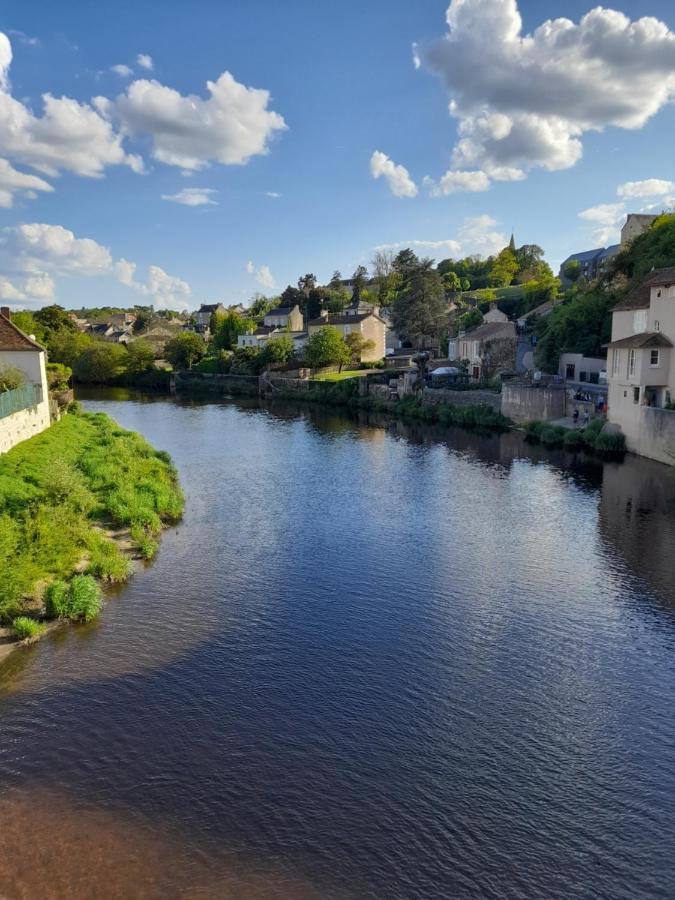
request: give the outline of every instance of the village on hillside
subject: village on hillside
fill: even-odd
[[[675,215],[628,214],[618,245],[571,254],[555,276],[537,245],[516,246],[515,236],[495,257],[434,261],[419,258],[410,250],[376,253],[370,271],[362,265],[347,279],[337,270],[325,286],[308,273],[276,297],[256,295],[248,307],[204,304],[193,314],[148,308],[68,310],[52,305],[32,313],[1,308],[0,324],[0,451],[47,426],[71,398],[72,383],[129,384],[152,389],[176,388],[176,374],[190,373],[202,383],[234,376],[295,381],[363,379],[360,390],[396,400],[415,392],[435,402],[487,404],[518,424],[541,420],[560,428],[580,428],[597,419],[607,423],[605,429],[623,435],[628,450],[669,463],[675,452],[675,368],[669,363],[675,335]]]

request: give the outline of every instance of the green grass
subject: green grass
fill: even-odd
[[[46,628],[44,624],[39,622],[34,619],[24,616],[20,616],[13,619],[12,626],[15,634],[18,640],[23,641],[35,640],[43,634]]]
[[[368,370],[346,370],[341,372],[327,373],[317,375],[312,378],[313,381],[332,382],[338,382],[350,378],[363,377],[369,374]]]
[[[135,546],[146,556],[148,541],[156,538],[164,524],[173,523],[182,515],[183,499],[174,468],[167,454],[155,451],[140,435],[123,430],[104,414],[68,415],[43,433],[23,443],[0,458],[0,620],[7,621],[21,613],[28,598],[34,597],[40,582],[71,579],[82,559],[89,559],[89,574],[112,582],[126,577],[126,560],[100,530],[100,524],[130,529]]]
[[[97,582],[91,575],[79,575],[74,577],[69,584],[60,580],[49,585],[45,597],[45,607],[48,617],[88,622],[97,617],[101,608],[101,592]]]

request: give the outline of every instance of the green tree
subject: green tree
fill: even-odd
[[[232,350],[237,344],[238,335],[249,333],[255,329],[255,324],[252,319],[245,317],[233,310],[229,310],[223,314],[213,315],[212,342],[214,350]]]
[[[317,282],[316,277],[313,273],[308,273],[298,278],[298,290],[302,292],[307,298],[311,290],[316,287]]]
[[[47,332],[64,330],[69,331],[76,331],[76,326],[69,314],[59,305],[53,304],[36,311],[33,315],[36,321],[40,323]]]
[[[339,290],[342,286],[341,282],[342,278],[341,272],[339,270],[335,270],[332,276],[328,286],[333,290]]]
[[[477,308],[471,308],[455,319],[455,335],[462,331],[467,331],[480,325],[483,321],[483,316]]]
[[[11,319],[14,325],[20,329],[25,335],[34,335],[37,342],[43,344],[45,341],[45,329],[43,325],[35,319],[34,314],[28,311],[19,311],[13,313]]]
[[[166,344],[164,350],[164,355],[175,369],[189,369],[206,354],[206,345],[202,338],[194,332],[182,332],[169,340]]]
[[[73,368],[80,355],[98,343],[90,334],[63,329],[48,333],[46,340],[46,344],[50,361],[60,363]]]
[[[260,348],[247,346],[245,347],[237,347],[233,352],[230,370],[230,374],[249,375],[257,375],[262,370],[264,363],[263,356],[263,352]]]
[[[354,363],[360,363],[362,358],[363,354],[375,349],[375,344],[373,340],[367,339],[359,332],[351,332],[344,337],[344,341],[349,349],[350,355],[350,361]]]
[[[259,322],[263,320],[265,315],[274,307],[276,302],[274,298],[269,298],[261,294],[256,294],[251,303],[249,309],[249,316]]]
[[[444,290],[451,292],[457,292],[461,290],[461,280],[458,274],[453,271],[449,271],[443,277],[443,284]]]
[[[587,356],[598,357],[604,354],[603,345],[609,341],[611,332],[611,310],[617,300],[616,294],[600,288],[587,292],[580,292],[570,300],[556,307],[546,317],[537,317],[535,329],[538,338],[535,353],[535,364],[546,372],[557,372],[560,353],[577,352]]]
[[[581,277],[581,266],[579,260],[570,260],[563,265],[563,274],[566,279],[574,284]]]
[[[367,282],[368,272],[365,266],[359,265],[354,272],[352,276],[352,301],[356,303],[361,301],[363,291]]]
[[[267,342],[262,352],[262,361],[266,364],[281,364],[285,363],[293,357],[295,348],[292,337],[283,334],[277,337],[270,338]]]
[[[138,375],[153,369],[155,360],[153,347],[149,342],[141,338],[131,342],[127,346],[127,356],[125,367],[128,374],[133,376]]]
[[[392,326],[406,340],[411,342],[414,347],[423,348],[433,343],[445,325],[445,300],[441,279],[436,269],[432,268],[432,261],[427,259],[419,261],[410,250],[400,252],[393,265],[399,267],[402,283],[391,309]],[[402,259],[402,254],[409,254]]]
[[[76,358],[73,369],[74,376],[77,381],[87,383],[114,383],[124,371],[127,357],[127,352],[123,345],[96,341]]]
[[[488,278],[489,286],[494,287],[505,287],[511,284],[518,269],[518,264],[516,254],[509,248],[504,248],[498,255],[491,267]]]
[[[347,364],[351,357],[351,353],[339,330],[332,326],[324,326],[309,336],[304,348],[304,359],[311,368],[318,368],[330,365],[338,365],[341,371],[343,365]]]
[[[545,275],[553,275],[550,267],[544,260],[544,251],[539,245],[531,244],[526,244],[517,249],[515,253],[518,266],[518,270],[514,280],[518,283],[525,283],[533,279],[537,279]]]
[[[15,390],[24,386],[25,382],[25,376],[22,370],[9,365],[0,364],[0,393]]]

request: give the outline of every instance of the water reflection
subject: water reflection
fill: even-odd
[[[174,455],[187,495],[185,521],[165,536],[157,561],[112,599],[96,627],[65,631],[30,653],[16,655],[0,674],[0,815],[6,857],[0,856],[0,894],[57,897],[64,884],[82,885],[78,896],[209,896],[402,898],[592,896],[601,882],[610,897],[670,896],[675,882],[669,837],[675,830],[675,751],[671,559],[675,548],[675,511],[668,469],[630,459],[621,466],[562,451],[554,455],[528,445],[517,435],[478,435],[279,404],[143,400],[90,400]],[[86,828],[86,857],[103,861],[95,883],[74,869],[79,820]],[[14,851],[30,838],[42,845],[35,865],[21,871]],[[54,854],[41,855],[51,831]]]

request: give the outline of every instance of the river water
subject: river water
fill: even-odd
[[[518,435],[489,435],[361,421],[328,412],[286,406],[119,398],[113,393],[85,400],[173,454],[187,497],[184,522],[165,534],[157,560],[113,593],[98,623],[60,631],[34,648],[15,652],[0,670],[0,897],[14,898],[285,898],[630,898],[675,897],[675,470],[630,457],[622,464],[528,447]]]

